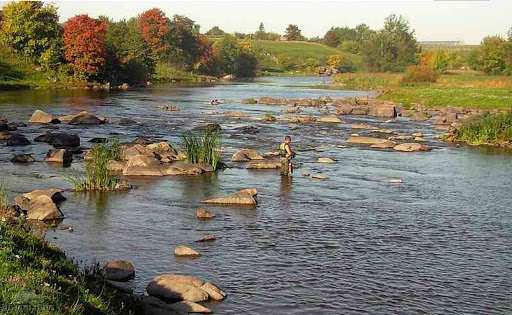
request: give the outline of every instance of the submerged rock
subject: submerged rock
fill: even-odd
[[[149,295],[168,301],[180,301],[201,302],[209,300],[207,299],[220,300],[226,298],[226,293],[212,283],[204,282],[199,278],[181,275],[171,274],[164,274],[156,277],[148,284],[146,290]]]
[[[214,241],[216,240],[216,236],[214,235],[206,235],[204,236],[200,239],[195,242],[207,242]]]
[[[220,197],[215,198],[201,201],[202,203],[209,204],[214,204],[237,205],[257,205],[257,190],[253,188],[251,189],[244,189],[240,191],[228,196]]]
[[[83,111],[73,117],[68,123],[72,125],[97,125],[105,123],[105,119],[100,118],[85,111]]]
[[[30,163],[35,162],[35,160],[32,156],[31,154],[18,154],[20,155],[15,155],[11,160],[12,163],[17,163],[26,164]]]
[[[343,123],[343,120],[342,120],[336,116],[332,115],[330,116],[325,116],[317,118],[317,122],[330,123]]]
[[[8,140],[13,135],[7,131],[0,131],[0,140]]]
[[[11,135],[7,141],[7,146],[23,146],[30,145],[31,143],[26,137],[20,134],[11,134]]]
[[[379,138],[368,137],[358,136],[351,136],[347,141],[347,143],[352,144],[357,144],[370,145],[381,144],[390,142],[390,140]]]
[[[135,274],[135,270],[133,265],[131,262],[120,260],[116,260],[118,261],[113,261],[106,263],[102,270],[102,273],[105,279],[117,281],[127,281],[134,278]]]
[[[208,308],[200,304],[188,301],[181,301],[176,303],[170,304],[170,308],[176,311],[181,314],[198,313],[208,314],[212,313],[211,309]]]
[[[178,246],[174,249],[174,255],[177,256],[195,257],[199,257],[200,255],[198,252],[186,246],[182,245]]]
[[[216,215],[207,210],[202,208],[199,208],[196,212],[196,214],[197,218],[202,219],[208,219],[216,217],[214,216]]]
[[[327,157],[321,157],[317,159],[317,162],[320,163],[332,164],[336,162],[332,159]]]
[[[70,147],[76,147],[80,146],[80,137],[75,134],[70,134],[61,132],[53,133],[49,132],[39,136],[34,139],[35,142],[45,142],[57,148]]]
[[[324,180],[329,178],[328,177],[328,176],[324,174],[315,174],[311,175],[311,178]]]
[[[392,148],[397,151],[407,152],[424,151],[428,151],[432,149],[429,146],[420,144],[418,143],[402,143]]]
[[[266,159],[264,160],[253,160],[248,163],[246,167],[248,169],[278,169],[282,166],[280,160],[274,159]]]
[[[396,144],[396,143],[392,141],[388,141],[380,143],[379,143],[371,145],[370,144],[370,148],[383,149],[390,149],[397,145]]]

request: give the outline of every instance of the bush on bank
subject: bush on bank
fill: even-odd
[[[512,111],[507,111],[509,112],[494,114],[488,114],[471,119],[462,126],[457,129],[454,134],[456,140],[476,145],[481,144],[508,144],[512,143]]]

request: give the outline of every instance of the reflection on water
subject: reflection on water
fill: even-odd
[[[110,118],[115,123],[98,126],[51,126],[62,131],[79,133],[84,147],[91,138],[118,134],[120,141],[128,141],[141,134],[179,145],[183,131],[210,122],[221,123],[226,162],[238,148],[252,148],[265,152],[276,149],[285,134],[291,135],[298,152],[296,162],[301,168],[291,177],[281,177],[278,170],[252,170],[236,167],[197,177],[128,178],[135,189],[117,193],[66,193],[67,200],[60,205],[66,217],[61,225],[73,226],[73,233],[57,229],[46,233],[49,239],[84,264],[116,259],[127,259],[134,263],[136,270],[134,285],[138,293],[143,293],[146,285],[154,275],[168,272],[195,275],[221,285],[229,294],[228,299],[212,307],[217,314],[334,314],[371,313],[376,314],[415,313],[502,314],[512,313],[512,249],[512,218],[510,186],[512,167],[509,153],[482,153],[481,149],[450,146],[435,141],[436,132],[429,124],[400,120],[395,125],[367,117],[346,117],[347,124],[315,124],[293,125],[282,122],[272,123],[207,114],[212,112],[242,111],[253,117],[261,117],[266,113],[283,117],[283,107],[240,104],[241,99],[260,96],[287,97],[353,96],[361,93],[313,89],[306,86],[325,83],[326,78],[263,78],[263,83],[254,82],[206,87],[155,88],[135,91],[107,93],[88,91],[21,91],[0,93],[0,112],[13,121],[27,121],[34,110],[41,107],[57,116],[85,109]],[[83,163],[76,159],[70,168],[53,167],[42,162],[22,167],[8,162],[14,153],[31,153],[41,162],[50,147],[42,142],[13,149],[0,144],[0,170],[8,185],[11,198],[20,193],[43,188],[71,188],[63,176],[83,171]],[[352,122],[362,122],[393,130],[398,134],[423,133],[434,150],[420,153],[400,153],[345,146]],[[206,221],[197,220],[195,213],[202,199],[228,194],[247,187],[257,187],[259,204],[256,208],[208,207],[217,217]],[[172,254],[177,245],[188,245],[202,253],[197,260],[179,259]],[[47,126],[29,126],[20,129],[30,140],[51,129]],[[114,120],[123,117],[137,120],[137,126],[118,126]],[[329,180],[318,180],[299,175],[303,172],[328,174]],[[218,241],[206,243],[193,242],[206,234],[215,234]],[[169,103],[181,108],[180,112],[165,112],[157,107]],[[316,164],[317,157],[330,157],[338,162],[334,164]],[[218,108],[204,104],[209,99],[224,100]],[[258,128],[254,135],[240,131],[249,126]],[[303,115],[321,115],[316,109],[305,109]],[[402,178],[402,184],[388,184],[389,178]]]

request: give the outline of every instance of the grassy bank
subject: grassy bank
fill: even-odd
[[[82,85],[85,83],[74,80],[73,78],[62,71],[43,71],[29,60],[21,55],[14,52],[10,49],[0,45],[0,90],[5,90],[25,88],[60,88],[68,86]]]
[[[454,132],[454,140],[463,142],[474,145],[489,144],[511,147],[512,139],[512,111],[496,114],[489,114],[482,116],[473,118],[466,122]]]
[[[0,227],[0,280],[0,314],[126,314],[135,313],[134,305],[126,298],[116,291],[105,286],[102,281],[97,280],[87,273],[81,272],[77,266],[66,258],[65,254],[42,239],[34,235],[23,227],[19,225],[9,225],[2,223]]]
[[[504,76],[490,76],[475,72],[453,72],[448,74],[442,74],[436,83],[401,83],[402,74],[386,73],[351,73],[335,75],[334,80],[339,83],[343,89],[362,90],[382,90],[383,94],[379,95],[380,99],[388,100],[409,106],[414,103],[422,104],[428,107],[441,106],[454,106],[490,109],[512,109],[512,77]]]
[[[342,54],[350,59],[356,68],[360,68],[361,60],[360,56],[345,52],[338,49],[317,43],[298,41],[276,41],[254,40],[250,42],[257,53],[260,69],[262,75],[303,75],[316,74],[317,66],[326,66],[328,57],[332,55]]]

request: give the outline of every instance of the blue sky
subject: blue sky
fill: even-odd
[[[202,31],[206,31],[213,26],[217,25],[226,31],[255,32],[260,22],[264,23],[266,30],[282,33],[288,24],[298,24],[305,36],[322,36],[332,26],[354,26],[363,22],[374,28],[380,28],[385,17],[391,13],[396,13],[405,16],[415,30],[419,40],[461,40],[468,44],[477,44],[486,35],[504,34],[512,25],[512,0],[468,1],[461,0],[443,1],[424,0],[392,1],[383,0],[379,1],[308,1],[304,2],[292,1],[238,1],[116,1],[112,2],[98,1],[70,1],[56,2],[62,22],[79,13],[86,13],[94,17],[104,14],[115,19],[128,18],[136,15],[149,8],[156,7],[161,9],[169,16],[176,14],[183,14],[199,23]]]

